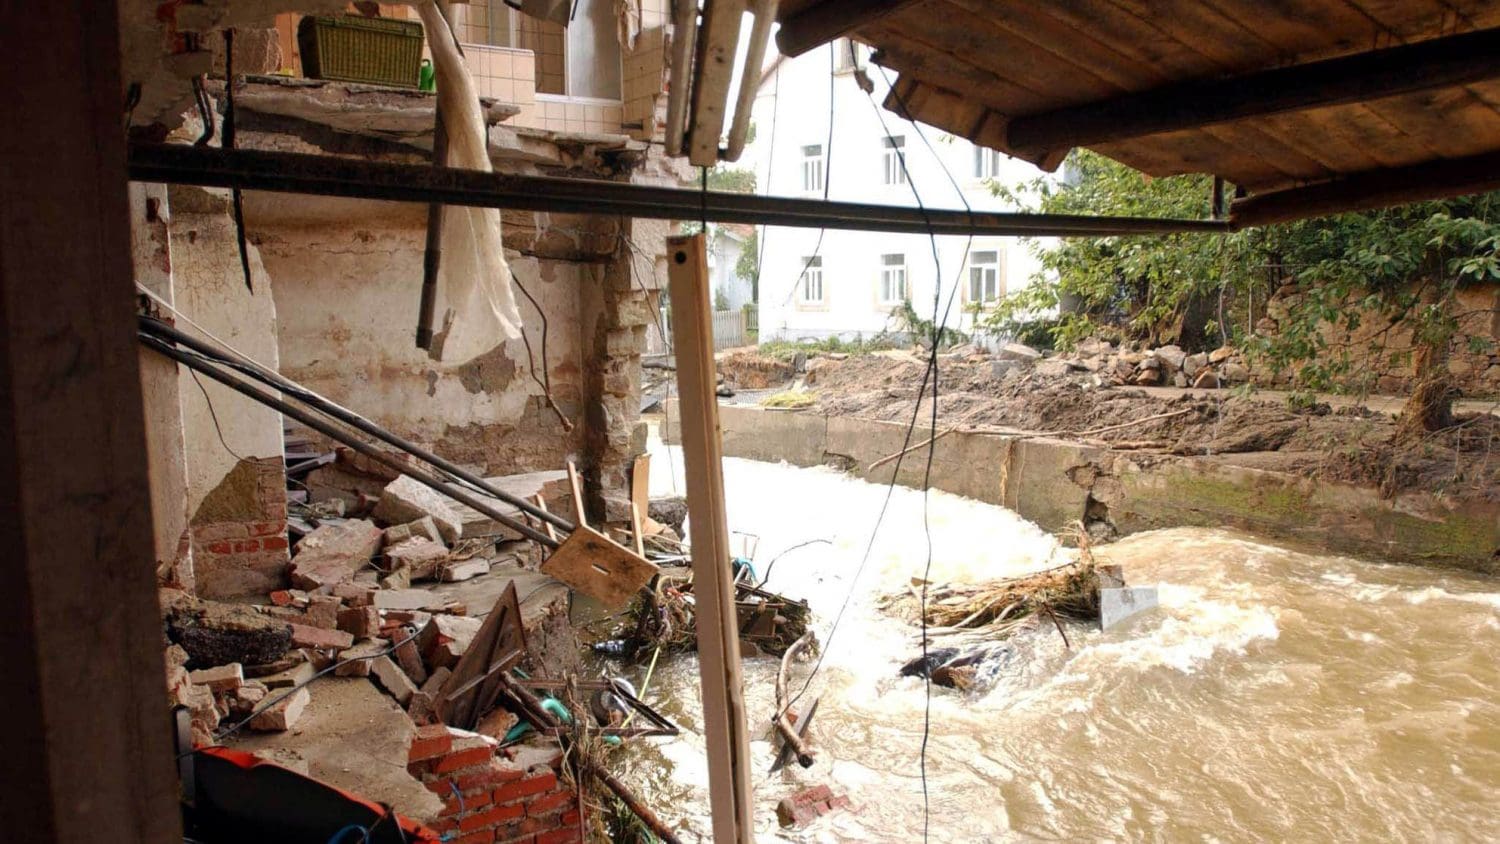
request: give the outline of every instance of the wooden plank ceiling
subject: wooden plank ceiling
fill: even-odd
[[[1057,168],[1067,149],[1015,149],[1008,130],[1012,120],[1193,82],[1218,80],[1500,27],[1500,1],[1420,0],[916,0],[908,2],[841,0],[853,25],[846,34],[875,48],[874,61],[899,75],[895,92],[885,104],[898,112],[903,104],[916,118],[1050,169]],[[1193,173],[1214,173],[1253,193],[1303,186],[1348,176],[1500,151],[1500,79],[1395,95],[1346,104],[1310,107],[1093,144],[1094,150],[1154,176]],[[784,23],[825,0],[784,0],[779,16]]]

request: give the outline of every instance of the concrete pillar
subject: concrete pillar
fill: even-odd
[[[0,50],[12,67],[30,69],[7,96],[7,132],[0,133],[0,387],[0,616],[0,673],[6,721],[0,742],[7,778],[0,806],[0,829],[29,840],[69,842],[180,842],[165,692],[161,634],[154,589],[152,529],[133,315],[117,16],[114,4],[83,0],[5,4]]]
[[[152,509],[156,572],[159,582],[191,592],[195,590],[189,522],[187,457],[185,447],[181,382],[176,362],[143,348],[139,352]],[[169,226],[170,211],[166,185],[130,183],[129,205],[134,281],[169,306],[174,304],[171,240]],[[143,295],[142,307],[154,315],[170,320],[172,313],[155,299]]]

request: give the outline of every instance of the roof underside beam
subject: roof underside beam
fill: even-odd
[[[858,28],[902,9],[917,0],[824,0],[813,3],[800,11],[781,20],[776,39],[778,49],[786,56],[794,57],[836,38],[847,35]]]
[[[1500,29],[1489,29],[1229,78],[1185,83],[1032,115],[1013,117],[1007,129],[1008,146],[1013,153],[1026,157],[1194,128],[1253,117],[1361,102],[1500,78]]]
[[[128,170],[135,181],[423,203],[667,219],[901,233],[988,236],[1095,236],[1226,231],[1227,223],[1217,221],[943,210],[668,188],[619,182],[515,175],[317,155],[158,144],[132,144]]]
[[[1434,200],[1500,189],[1500,153],[1489,153],[1463,158],[1442,160],[1404,167],[1371,171],[1309,186],[1257,194],[1234,200],[1231,205],[1231,222],[1237,229],[1347,212],[1373,209],[1414,202]]]

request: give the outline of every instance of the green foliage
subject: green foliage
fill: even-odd
[[[758,349],[760,353],[782,360],[790,360],[800,353],[805,354],[824,353],[865,354],[878,351],[900,348],[906,345],[891,335],[883,332],[865,340],[862,335],[856,335],[853,340],[843,340],[835,335],[821,340],[788,341],[784,340],[768,341],[759,345]]]
[[[932,320],[924,318],[917,312],[909,299],[892,308],[890,316],[898,331],[905,332],[916,343],[929,344],[933,341],[934,325]],[[956,329],[944,326],[936,339],[938,348],[948,348],[968,341],[968,337]]]
[[[714,310],[722,312],[729,310],[729,300],[727,295],[722,287],[715,290],[714,295]]]
[[[749,238],[744,242],[741,253],[734,268],[735,276],[752,281],[751,301],[759,301],[758,291],[759,273],[759,251],[758,240],[759,230],[753,230]]]
[[[727,166],[722,163],[717,165],[708,172],[708,187],[710,191],[718,191],[740,193],[756,193],[757,179],[753,170]]]
[[[1356,361],[1375,354],[1397,364],[1415,348],[1435,349],[1442,358],[1463,314],[1453,312],[1454,291],[1463,284],[1500,278],[1500,226],[1493,222],[1500,194],[1486,194],[1226,233],[1068,239],[1036,252],[1043,268],[1034,282],[1001,302],[989,319],[988,326],[1020,337],[1045,331],[1063,347],[1092,335],[1159,343],[1176,341],[1195,315],[1212,335],[1205,344],[1238,343],[1275,371],[1294,370],[1302,387],[1327,390],[1350,375]],[[1209,211],[1211,180],[1201,175],[1154,179],[1086,150],[1069,157],[1070,184],[1056,185],[1042,179],[1013,189],[995,186],[995,193],[1045,212],[1129,216],[1203,218]],[[1290,283],[1295,288],[1273,334],[1256,334],[1252,323],[1272,292]],[[1380,320],[1364,329],[1375,336],[1357,347],[1331,339],[1330,325],[1354,334],[1364,320]],[[1407,347],[1393,349],[1385,342],[1399,327],[1415,338]]]

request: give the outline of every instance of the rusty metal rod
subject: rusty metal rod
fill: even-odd
[[[464,490],[448,488],[434,475],[401,462],[311,413],[271,395],[218,369],[202,356],[187,353],[152,335],[143,331],[138,333],[139,341],[147,347],[215,380],[257,402],[276,410],[402,474],[408,476],[439,493],[467,505],[482,514],[549,548],[558,548],[560,543],[526,524],[499,512]]]
[[[668,827],[623,784],[613,774],[580,755],[576,757],[580,766],[603,783],[666,844],[682,844],[675,833]],[[526,712],[533,721],[547,728],[558,730],[557,736],[561,742],[570,741],[561,729],[562,725],[543,707],[540,700],[506,674],[501,674],[501,686]]]
[[[307,405],[385,443],[410,454],[491,496],[512,505],[543,522],[570,532],[576,528],[573,523],[541,506],[498,488],[478,476],[427,450],[388,431],[356,413],[316,394],[294,381],[244,356],[194,337],[165,322],[142,315],[138,320],[139,329],[153,336],[169,340],[215,360],[269,387],[294,396]],[[556,537],[550,532],[552,547],[556,547]]]

